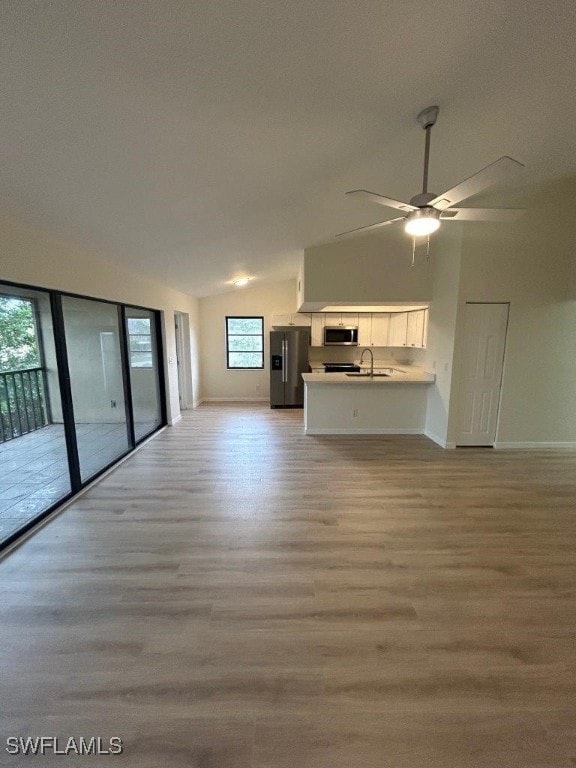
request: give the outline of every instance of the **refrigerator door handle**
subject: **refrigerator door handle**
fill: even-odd
[[[287,351],[288,344],[286,340],[282,340],[282,380],[285,384],[288,380],[287,359],[288,358]]]

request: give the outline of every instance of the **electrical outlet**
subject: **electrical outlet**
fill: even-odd
[[[261,388],[259,384],[257,384],[255,388],[257,390],[255,391],[260,391]]]
[[[117,407],[117,403],[116,400],[111,400],[111,408],[115,408]]]
[[[352,416],[354,417],[358,417],[358,409],[356,408],[354,408],[352,412]]]

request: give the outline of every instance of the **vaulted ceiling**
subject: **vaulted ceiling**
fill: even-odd
[[[431,103],[440,105],[440,117],[432,135],[431,188],[439,193],[506,153],[527,165],[522,186],[499,189],[492,201],[507,206],[541,183],[576,172],[576,100],[573,95],[576,54],[576,7],[573,0],[546,2],[519,0],[388,0],[64,0],[19,0],[1,4],[0,187],[2,211],[93,249],[137,271],[198,296],[222,293],[236,274],[245,273],[264,281],[292,277],[304,247],[331,240],[334,233],[389,217],[387,211],[345,198],[346,189],[362,187],[405,200],[420,190],[424,134],[414,120],[418,111]]]

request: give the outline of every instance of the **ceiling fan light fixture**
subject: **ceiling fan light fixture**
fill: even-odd
[[[235,279],[232,281],[235,287],[242,287],[248,284],[249,282],[252,278],[248,277],[242,277]]]
[[[438,230],[440,226],[440,211],[430,207],[423,207],[411,213],[407,218],[405,225],[405,229],[406,233],[414,237],[427,236]]]

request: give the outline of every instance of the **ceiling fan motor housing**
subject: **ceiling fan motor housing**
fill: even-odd
[[[419,208],[428,207],[431,201],[437,197],[436,193],[425,192],[427,193],[421,193],[412,197],[410,200],[410,204],[414,206]]]

